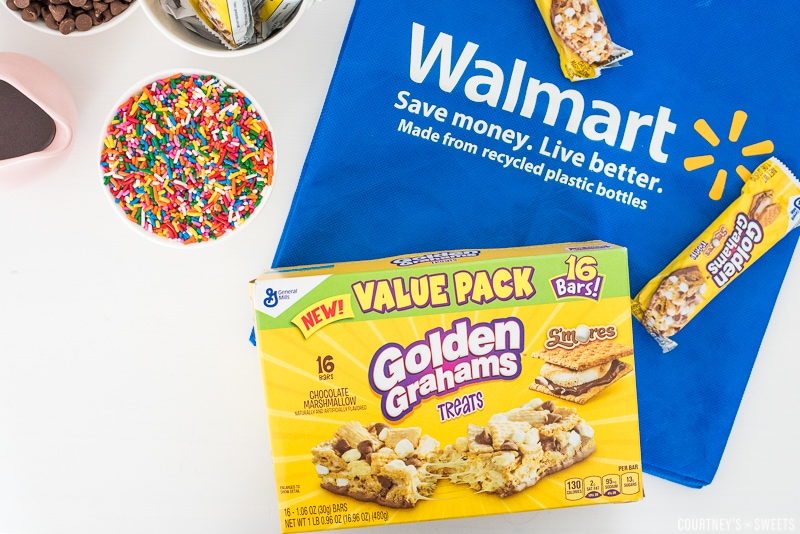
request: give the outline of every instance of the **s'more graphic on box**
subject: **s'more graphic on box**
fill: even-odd
[[[251,284],[282,530],[288,532],[377,525],[639,500],[643,496],[626,249],[598,241],[494,250],[456,250],[407,255],[371,261],[284,268],[264,272]]]
[[[545,361],[540,370],[540,376],[530,385],[530,389],[555,396],[575,403],[584,404],[590,399],[632,371],[632,365],[620,359],[633,354],[633,347],[607,340],[600,340],[590,337],[595,330],[581,324],[576,330],[588,332],[583,340],[576,343],[569,342],[563,345],[545,349],[536,353],[535,356]],[[613,326],[601,327],[601,331],[610,331],[614,337],[616,333]],[[546,342],[552,346],[557,344]]]

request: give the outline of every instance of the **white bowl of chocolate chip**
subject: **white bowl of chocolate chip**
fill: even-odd
[[[6,9],[9,14],[29,27],[53,35],[77,36],[97,33],[112,28],[126,19],[138,6],[137,0],[6,0]]]

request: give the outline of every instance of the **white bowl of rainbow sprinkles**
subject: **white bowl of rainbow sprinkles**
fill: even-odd
[[[230,238],[239,227],[249,223],[262,211],[273,186],[277,166],[273,131],[267,119],[253,98],[237,84],[223,76],[200,70],[178,69],[149,77],[131,88],[112,110],[103,128],[100,144],[100,171],[104,190],[115,211],[128,227],[149,240],[169,246],[194,248]]]

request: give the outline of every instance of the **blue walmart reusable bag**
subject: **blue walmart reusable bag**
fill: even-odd
[[[800,165],[800,48],[795,44],[800,12],[791,0],[768,2],[698,0],[600,1],[613,41],[635,52],[621,67],[606,69],[598,79],[571,83],[562,76],[557,53],[534,0],[506,0],[498,4],[472,0],[359,0],[356,6],[275,260],[275,266],[345,261],[444,249],[489,248],[600,239],[629,248],[632,292],[637,292],[739,195],[743,174],[774,154],[796,172]],[[634,327],[644,469],[651,473],[696,488],[712,482],[798,236],[794,231],[749,269],[674,338],[680,347],[666,356],[638,324]],[[740,133],[730,126],[737,110],[747,115]],[[705,155],[704,166],[688,171],[686,159]],[[694,126],[702,118],[711,127],[702,136]]]

